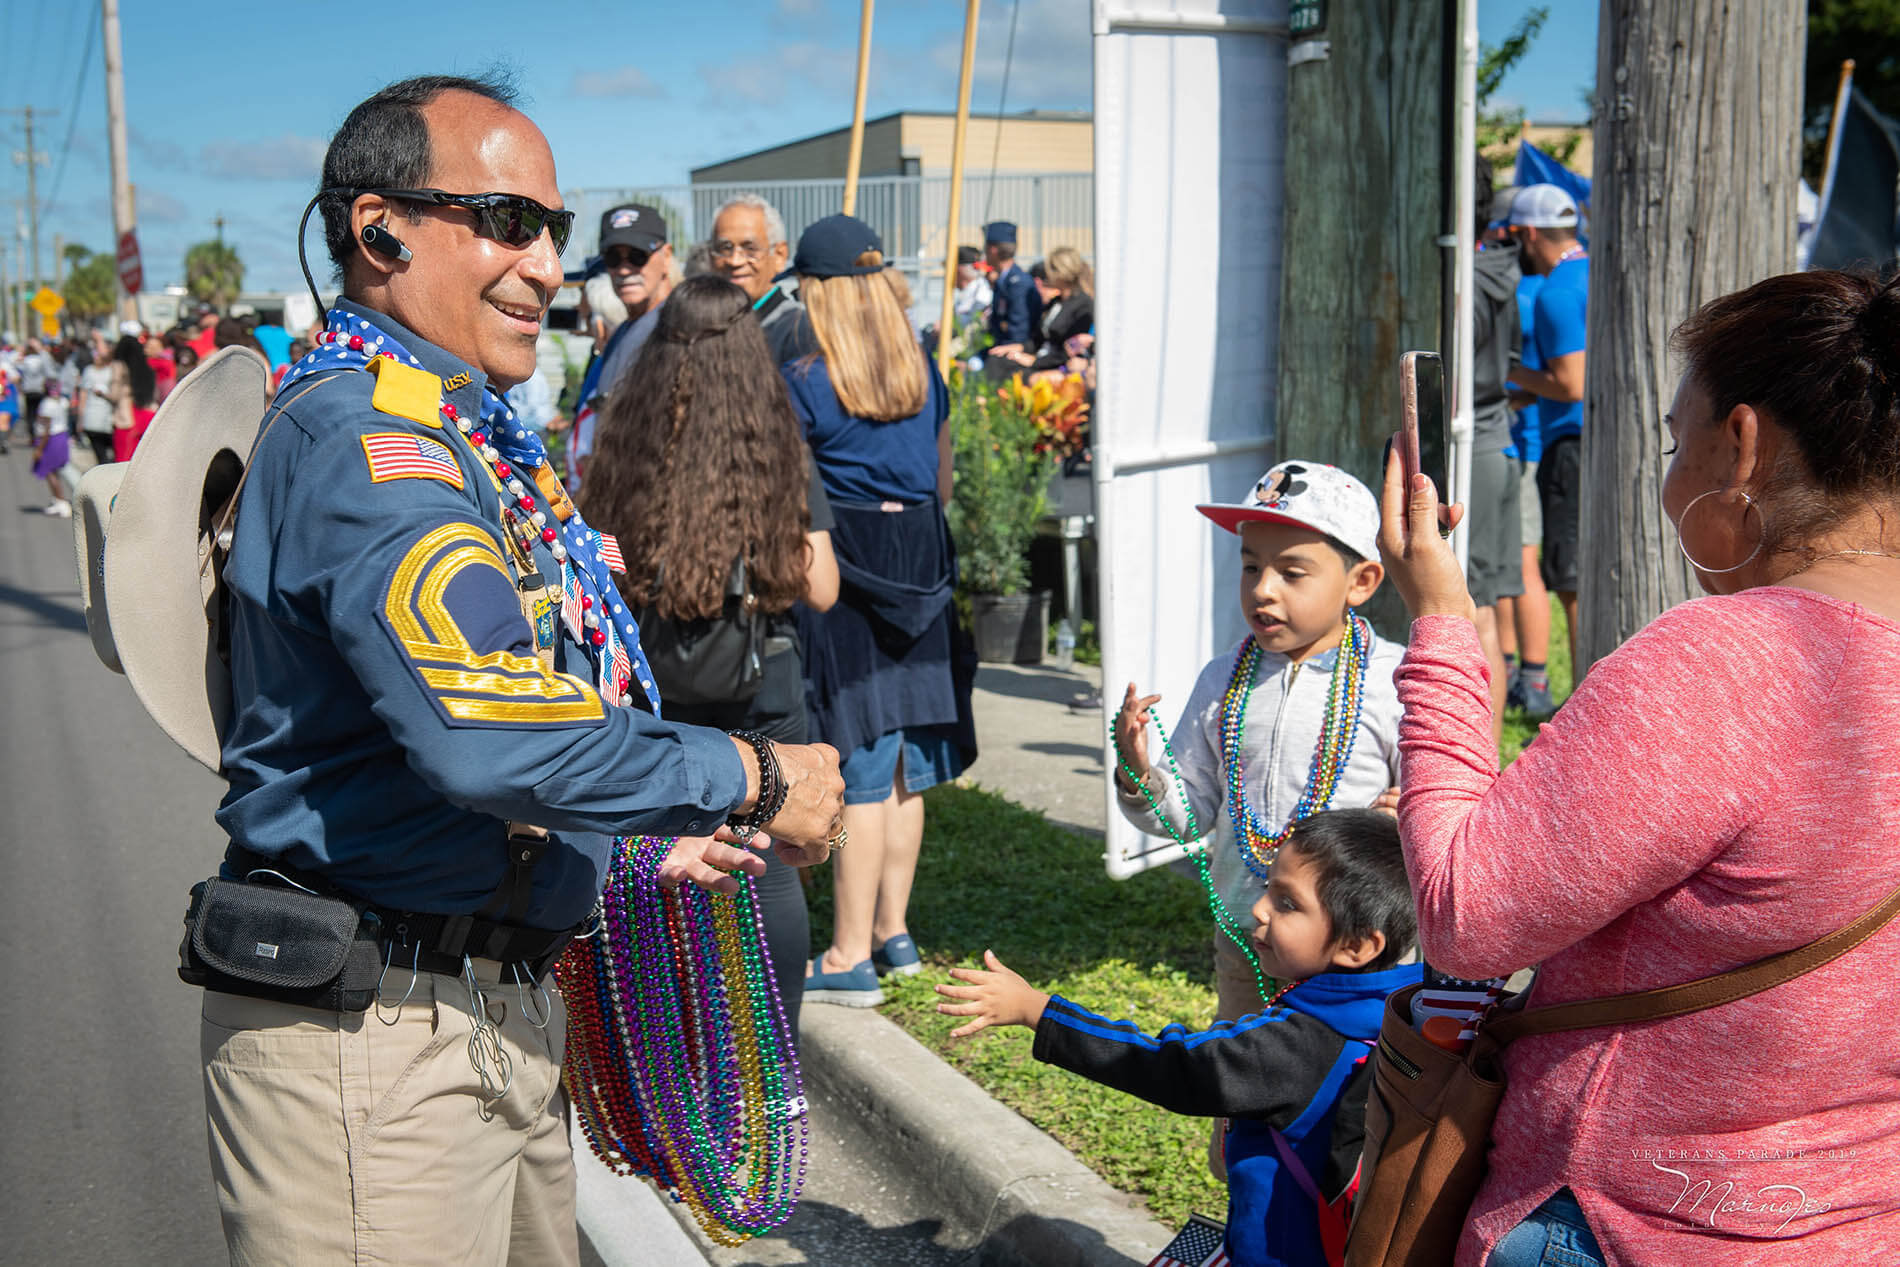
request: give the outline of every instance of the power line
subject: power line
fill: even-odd
[[[1020,8],[1020,0],[1013,0],[1011,20],[994,130],[992,158],[983,219],[985,226],[989,223],[996,183],[996,165],[999,153],[1010,73],[1013,62],[1013,50]]]
[[[88,22],[85,47],[77,74],[70,115],[68,132],[64,142],[49,195],[42,205],[41,214],[47,214],[56,201],[71,150],[77,126],[79,107],[92,65],[91,59],[99,25],[96,15]]]

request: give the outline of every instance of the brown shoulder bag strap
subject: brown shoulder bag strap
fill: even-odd
[[[1665,1019],[1711,1008],[1765,991],[1827,964],[1864,942],[1900,914],[1900,888],[1895,888],[1881,903],[1848,925],[1813,942],[1731,971],[1676,985],[1602,998],[1529,1009],[1494,1017],[1483,1030],[1501,1045],[1527,1036],[1587,1028]]]

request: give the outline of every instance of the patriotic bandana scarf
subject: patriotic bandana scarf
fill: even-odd
[[[632,683],[642,687],[656,717],[660,715],[660,696],[640,644],[638,627],[617,591],[608,563],[619,563],[617,546],[587,525],[577,507],[566,520],[547,519],[557,538],[549,545],[562,566],[563,622],[594,659],[601,692],[615,703],[625,703]],[[421,363],[392,336],[361,316],[333,308],[326,315],[326,329],[311,352],[289,369],[278,389],[280,394],[309,374],[338,369],[365,369],[373,357],[386,356],[421,370]],[[445,412],[472,447],[481,449],[471,435],[479,426],[488,443],[482,457],[524,471],[537,471],[549,463],[545,447],[536,432],[518,424],[506,397],[484,385],[479,423]],[[593,612],[601,613],[597,628],[589,632],[581,622]],[[521,497],[510,487],[504,495]],[[530,485],[510,480],[523,490]],[[580,598],[591,598],[591,610]]]

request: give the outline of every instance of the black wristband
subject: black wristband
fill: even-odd
[[[753,748],[758,763],[760,782],[758,797],[751,812],[744,815],[733,814],[728,817],[728,825],[735,830],[748,833],[756,831],[777,816],[784,806],[788,790],[772,743],[763,735],[755,731],[735,730],[728,733],[731,737],[747,743]]]

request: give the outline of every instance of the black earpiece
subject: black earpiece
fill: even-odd
[[[365,226],[361,232],[361,239],[366,248],[401,262],[409,262],[412,258],[412,252],[392,233],[378,224],[371,223]]]

